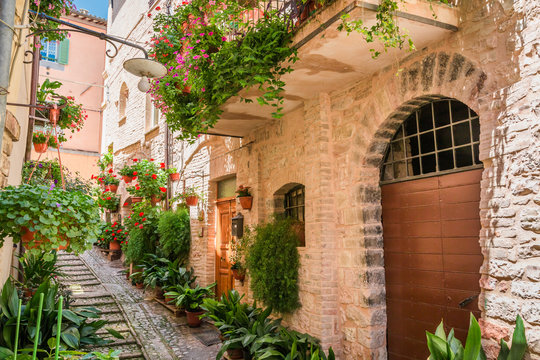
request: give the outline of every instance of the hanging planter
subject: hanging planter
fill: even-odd
[[[198,202],[198,196],[194,195],[193,196],[189,196],[185,197],[185,199],[186,205],[191,206],[196,206]]]
[[[245,270],[241,269],[232,269],[233,278],[239,281],[242,281],[242,283],[245,279]]]
[[[125,183],[131,183],[133,179],[133,177],[125,175],[122,177]]]
[[[241,185],[237,188],[236,193],[238,194],[238,198],[241,205],[244,210],[249,210],[252,208],[252,204],[253,198],[249,191],[250,187],[245,187]]]
[[[151,204],[154,206],[158,204],[162,199],[160,197],[153,195],[151,198]]]
[[[116,193],[118,189],[118,185],[113,184],[109,184],[111,185],[108,185],[109,189],[108,191],[110,191],[114,193]]]
[[[253,198],[252,196],[241,196],[243,197],[238,197],[240,204],[244,210],[251,210],[252,206]]]
[[[40,144],[34,143],[34,149],[36,152],[37,153],[44,153],[46,152],[48,148],[48,144],[46,143],[42,143]]]
[[[169,175],[170,180],[173,181],[179,181],[180,179],[180,174],[178,173],[173,173]]]

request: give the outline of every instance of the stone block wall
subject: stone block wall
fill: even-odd
[[[13,142],[18,142],[20,135],[20,126],[17,120],[13,114],[8,110],[6,116],[5,130],[3,134],[2,149],[1,154],[2,154],[1,158],[0,187],[3,187],[7,185],[7,182],[10,171],[10,157],[13,147]]]

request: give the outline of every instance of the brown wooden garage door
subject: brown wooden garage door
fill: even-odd
[[[389,359],[426,359],[428,355],[425,333],[426,329],[433,332],[443,317],[447,328],[454,327],[458,338],[464,342],[471,312],[479,316],[477,297],[479,293],[479,269],[482,263],[479,241],[480,222],[479,217],[479,207],[481,170],[472,170],[452,174],[382,185],[382,197],[388,326],[387,333]],[[473,301],[466,302],[471,296]]]

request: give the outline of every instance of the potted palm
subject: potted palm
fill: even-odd
[[[201,307],[205,298],[213,296],[212,288],[216,285],[216,282],[206,287],[201,287],[197,285],[194,289],[188,286],[179,285],[175,286],[173,291],[169,291],[164,295],[173,299],[175,305],[180,308],[184,308],[186,313],[188,325],[191,327],[199,327],[201,323],[201,319],[200,316],[204,314],[204,310]]]
[[[37,253],[46,252],[63,247],[69,252],[79,253],[91,248],[92,244],[96,242],[99,223],[99,215],[95,201],[88,195],[76,190],[65,191],[54,186],[31,185],[25,184],[16,187],[8,186],[0,191],[0,247],[3,245],[4,237],[12,237],[15,243],[22,242],[29,252]]]
[[[236,193],[238,194],[237,197],[238,198],[241,205],[244,210],[249,210],[252,208],[252,204],[253,198],[249,191],[250,187],[245,187],[241,185],[237,188]]]

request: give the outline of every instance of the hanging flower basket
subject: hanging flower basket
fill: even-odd
[[[157,205],[162,199],[160,197],[153,195],[151,199],[151,202],[153,206]]]
[[[118,185],[113,184],[110,184],[109,186],[108,184],[109,190],[110,191],[114,193],[116,193],[118,189]]]
[[[250,210],[252,207],[253,197],[251,196],[241,196],[243,197],[238,197],[240,204],[244,210]]]
[[[123,177],[122,177],[125,183],[131,183],[133,179],[133,177],[124,175]]]
[[[171,181],[179,181],[180,179],[180,174],[178,173],[173,173],[169,175]]]
[[[187,196],[185,199],[186,205],[191,206],[196,206],[198,202],[198,197],[196,196]]]
[[[38,144],[34,143],[34,148],[37,154],[38,153],[44,153],[46,152],[48,148],[48,144],[46,143]]]
[[[245,279],[245,271],[240,269],[232,269],[233,278],[239,281],[244,281]]]

